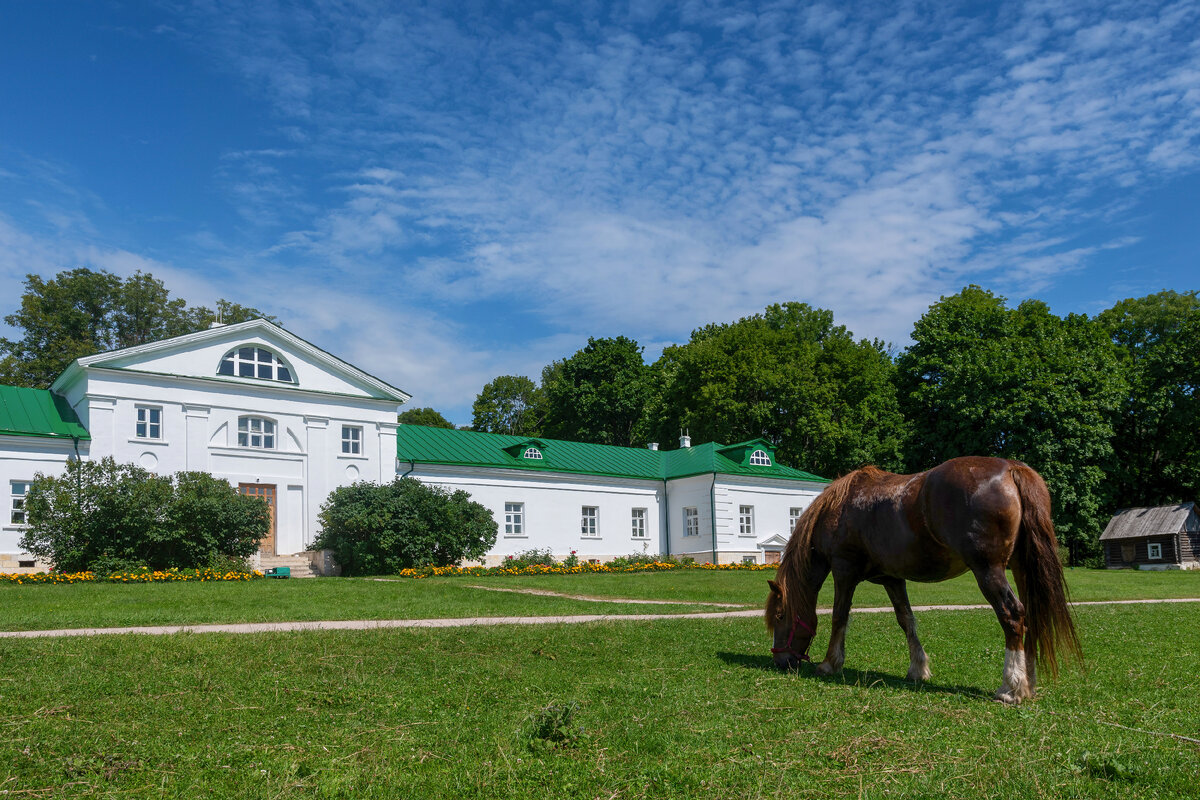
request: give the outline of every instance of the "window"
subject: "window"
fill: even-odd
[[[29,487],[29,483],[14,481],[10,483],[11,502],[10,503],[10,523],[14,525],[22,525],[26,524],[25,498]]]
[[[768,454],[763,449],[756,449],[751,455],[749,461],[750,465],[767,466],[771,466],[771,460]]]
[[[590,506],[583,506],[581,512],[581,536],[587,538],[598,538],[598,529],[597,525],[598,515],[598,508]]]
[[[700,531],[699,528],[699,522],[698,509],[695,507],[686,507],[683,509],[684,523],[684,536],[698,536]]]
[[[275,449],[276,428],[275,423],[268,419],[257,417],[240,417],[238,424],[238,446],[259,449]]]
[[[341,451],[343,454],[360,455],[362,451],[362,428],[359,426],[342,425]]]
[[[634,508],[632,511],[632,537],[636,539],[643,539],[647,538],[646,523],[646,509],[642,508]]]
[[[1162,560],[1162,547],[1161,543],[1150,543],[1148,546],[1148,558],[1154,560]]]
[[[290,369],[279,356],[268,350],[253,346],[242,346],[229,351],[222,359],[218,368],[218,374],[222,375],[255,378],[292,383],[293,380]]]
[[[789,509],[789,521],[788,530],[789,534],[794,531],[804,509],[797,507],[793,507]]]
[[[505,503],[505,536],[524,536],[523,520],[524,514],[524,503]]]
[[[143,439],[161,439],[161,417],[162,411],[161,407],[136,406],[136,414],[135,437]]]
[[[541,460],[543,457],[540,451],[535,447],[528,447],[523,454],[523,458],[534,460]]]
[[[757,557],[753,555],[743,555],[741,561],[742,564],[757,564]]]
[[[750,536],[754,535],[753,506],[741,505],[739,508],[739,535],[746,536]]]

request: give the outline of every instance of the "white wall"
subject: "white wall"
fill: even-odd
[[[533,549],[550,551],[560,560],[567,557],[573,549],[580,560],[596,559],[605,560],[634,553],[659,554],[662,482],[564,474],[418,464],[409,476],[431,485],[468,492],[474,500],[491,510],[500,530],[495,546],[488,553],[487,564],[500,563],[505,556]],[[522,536],[505,536],[505,503],[524,503],[524,532]],[[581,535],[581,511],[583,506],[598,507],[598,538],[586,538]],[[646,508],[647,539],[635,539],[632,535],[632,512],[634,508]],[[410,465],[401,461],[399,474],[407,473]]]
[[[29,482],[38,474],[53,476],[61,475],[65,468],[67,459],[76,453],[71,441],[46,437],[0,436],[0,525],[0,572],[15,572],[19,561],[33,558],[21,550],[19,543],[23,532],[21,526],[11,524],[12,481]],[[86,458],[89,444],[84,440],[80,445],[80,455]]]
[[[764,560],[757,543],[777,534],[789,539],[791,533],[789,522],[791,508],[805,509],[823,489],[826,484],[751,478],[747,476],[720,475],[717,484],[719,562],[724,563],[740,562],[744,556],[753,556],[759,564]],[[744,505],[752,507],[753,532],[748,535],[741,534],[739,508]]]

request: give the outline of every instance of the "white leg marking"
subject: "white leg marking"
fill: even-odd
[[[1002,685],[996,694],[996,699],[1002,702],[1012,704],[1020,703],[1024,699],[1031,697],[1031,693],[1027,677],[1025,654],[1023,650],[1006,650]]]

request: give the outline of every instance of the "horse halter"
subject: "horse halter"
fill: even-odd
[[[811,643],[811,637],[815,637],[815,630],[801,619],[796,613],[785,647],[779,648],[771,647],[771,654],[789,653],[797,657],[800,661],[811,663],[811,659],[808,653],[808,648]],[[797,652],[793,646],[793,641],[796,630],[798,626],[802,626],[808,633],[810,637],[809,645],[806,645],[804,652]]]

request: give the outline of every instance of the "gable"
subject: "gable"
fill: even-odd
[[[263,320],[216,327],[170,339],[78,359],[55,381],[54,388],[72,383],[83,369],[119,370],[158,375],[218,381],[249,386],[295,389],[320,393],[405,402],[409,395],[316,347],[285,330]]]

